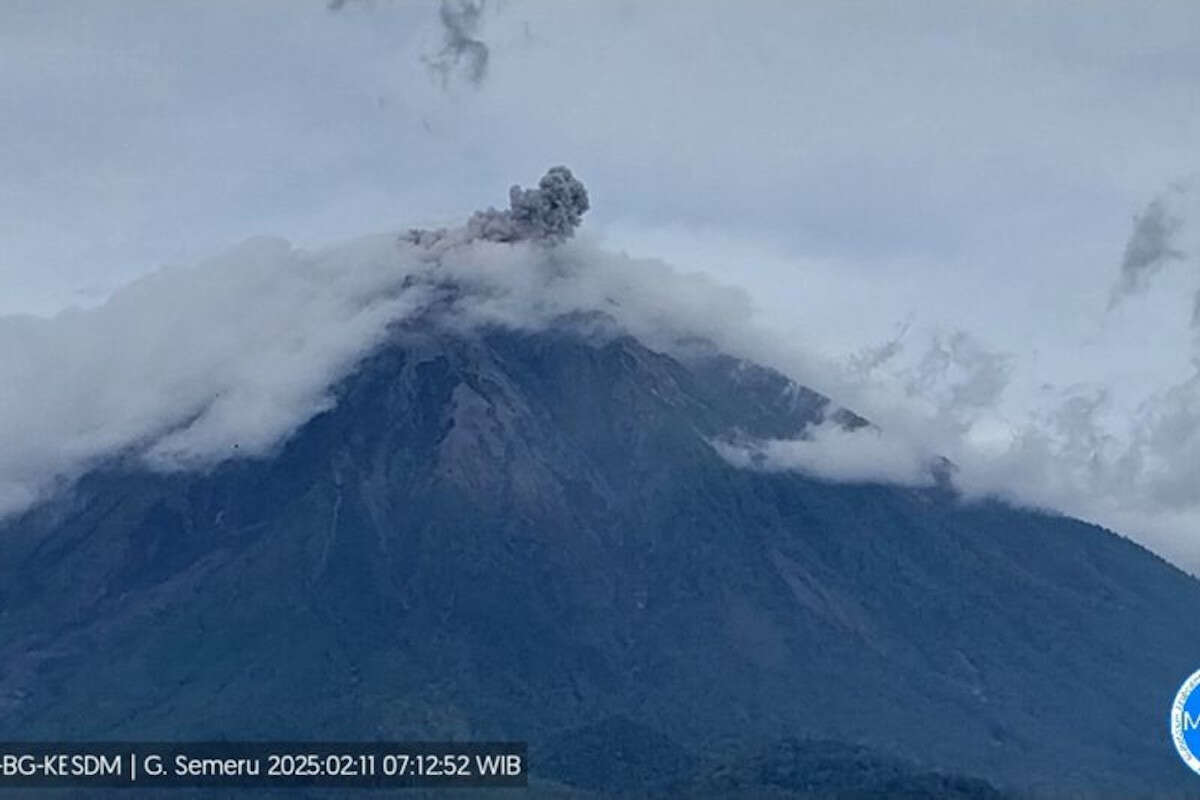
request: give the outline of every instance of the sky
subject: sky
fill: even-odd
[[[550,165],[566,164],[586,183],[591,200],[580,246],[656,259],[746,293],[734,307],[754,324],[757,339],[729,339],[870,417],[903,443],[952,455],[982,490],[1072,513],[1114,527],[1191,569],[1200,568],[1200,382],[1196,370],[1197,222],[1200,218],[1200,7],[1194,3],[944,2],[592,2],[388,0],[124,3],[10,0],[0,10],[0,285],[0,352],[8,351],[10,387],[104,355],[76,347],[74,359],[55,360],[73,324],[86,336],[111,335],[113,309],[53,328],[40,324],[69,308],[100,308],[121,286],[162,269],[202,263],[252,237],[279,237],[292,245],[248,245],[273,276],[296,262],[318,275],[327,243],[415,226],[457,224],[483,205],[504,205],[509,184],[532,184]],[[270,318],[294,326],[340,313],[346,329],[311,341],[324,380],[345,366],[342,335],[373,341],[379,320],[351,287],[327,308],[302,281],[293,286],[302,303]],[[15,399],[0,396],[0,432],[29,426]],[[209,372],[196,368],[155,401],[168,400]],[[35,338],[45,345],[40,361],[13,356]],[[310,411],[322,403],[310,388],[289,400]],[[137,290],[169,306],[174,294]],[[793,446],[767,447],[787,464]],[[225,257],[212,274],[236,274]]]

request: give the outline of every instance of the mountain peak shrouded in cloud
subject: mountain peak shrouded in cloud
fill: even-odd
[[[1196,428],[1176,407],[1191,406],[1195,382],[1165,396],[1126,449],[1076,414],[1028,422],[997,445],[975,438],[980,419],[1006,387],[1007,360],[958,336],[940,343],[914,366],[889,368],[900,340],[860,364],[869,376],[847,376],[802,340],[783,340],[762,326],[747,292],[655,260],[611,252],[591,237],[573,237],[591,203],[586,189],[567,167],[550,168],[535,188],[512,187],[508,209],[478,211],[456,228],[367,237],[306,252],[278,239],[254,239],[197,266],[161,270],[115,292],[105,304],[52,318],[0,317],[0,388],[0,516],[27,509],[101,464],[117,459],[159,471],[204,470],[229,459],[269,458],[309,420],[337,405],[336,388],[400,326],[416,320],[470,337],[485,329],[545,331],[575,316],[601,313],[618,330],[668,355],[699,339],[735,358],[772,367],[869,419],[874,425],[848,428],[822,420],[806,431],[712,438],[707,443],[736,465],[767,471],[797,471],[837,483],[881,482],[921,486],[939,482],[931,467],[941,455],[957,465],[953,483],[969,497],[993,494],[1110,523],[1138,535],[1166,496],[1180,515],[1196,510],[1182,488],[1195,474]],[[1176,556],[1190,548],[1166,526],[1155,544]],[[885,376],[895,378],[905,391],[901,398],[878,389]]]
[[[117,459],[164,471],[207,469],[224,460],[268,457],[301,426],[336,403],[333,389],[401,323],[419,317],[466,334],[482,325],[544,330],[564,315],[598,310],[609,312],[624,331],[662,346],[687,331],[704,331],[703,320],[746,317],[744,295],[677,272],[663,263],[630,259],[581,242],[564,248],[589,205],[587,191],[566,167],[554,167],[533,189],[512,188],[509,209],[481,211],[454,230],[367,237],[309,251],[275,238],[255,238],[199,265],[164,269],[125,286],[96,308],[70,310],[50,319],[22,316],[0,318],[0,375],[0,516],[26,510],[97,466]],[[550,246],[554,246],[555,270],[546,269]]]

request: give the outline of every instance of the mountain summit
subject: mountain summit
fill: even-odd
[[[467,327],[445,312],[469,289],[448,279],[425,310],[392,323],[384,340],[334,386],[329,403],[273,452],[192,470],[156,471],[134,456],[109,458],[63,492],[0,526],[0,736],[10,738],[521,739],[531,742],[531,769],[545,791],[794,794],[809,791],[925,791],[926,795],[993,796],[995,787],[1045,793],[1166,791],[1188,786],[1164,731],[1167,708],[1178,682],[1200,663],[1200,589],[1195,580],[1124,538],[1082,522],[987,502],[965,504],[946,482],[923,488],[827,482],[793,473],[757,471],[731,463],[713,442],[730,435],[785,439],[834,416],[857,425],[826,398],[772,371],[698,343],[669,352],[631,334],[605,313],[564,313],[537,330],[505,323],[502,313]],[[614,762],[635,777],[624,783],[603,777]]]

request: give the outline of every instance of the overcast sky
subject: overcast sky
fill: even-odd
[[[481,205],[502,204],[511,182],[530,183],[551,164],[568,164],[588,185],[593,205],[584,229],[604,246],[664,260],[746,288],[778,340],[861,369],[879,391],[921,403],[983,447],[1004,447],[1032,421],[1087,437],[1144,442],[1159,482],[1118,508],[1077,489],[1060,507],[1116,526],[1187,564],[1199,564],[1200,469],[1175,475],[1184,460],[1200,455],[1193,310],[1200,279],[1194,249],[1200,141],[1200,4],[1189,2],[660,2],[491,0],[478,16],[441,17],[436,1],[349,0],[334,11],[322,0],[56,2],[7,0],[0,10],[0,313],[50,314],[72,305],[95,305],[132,278],[168,264],[190,264],[251,236],[271,233],[308,247],[360,234],[462,219]],[[902,332],[891,359],[870,357]]]

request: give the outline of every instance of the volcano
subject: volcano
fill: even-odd
[[[1193,578],[1121,536],[1075,519],[960,497],[949,475],[922,488],[831,481],[731,463],[716,444],[723,437],[788,438],[831,419],[851,428],[869,423],[780,374],[698,340],[670,351],[631,334],[603,313],[562,315],[534,331],[491,322],[464,329],[432,310],[393,323],[385,340],[332,388],[332,401],[266,456],[227,459],[204,469],[161,471],[126,453],[96,464],[73,485],[0,525],[0,738],[19,739],[528,740],[534,789],[548,793],[779,796],[845,792],[990,798],[1000,792],[1118,794],[1181,791],[1190,784],[1167,739],[1167,711],[1178,683],[1200,664],[1200,586]]]

